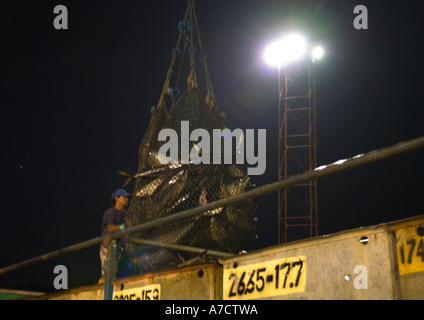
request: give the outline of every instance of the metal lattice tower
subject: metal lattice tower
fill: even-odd
[[[316,109],[315,76],[314,63],[310,61],[289,68],[279,69],[279,138],[278,179],[285,179],[315,169],[317,164],[316,149]],[[316,236],[318,232],[317,197],[317,180],[311,181],[280,190],[278,196],[278,230],[279,244],[295,240]]]

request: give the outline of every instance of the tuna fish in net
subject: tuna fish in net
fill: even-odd
[[[220,165],[211,159],[210,164],[181,164],[181,122],[188,121],[190,132],[198,128],[205,129],[213,138],[213,129],[224,129],[223,121],[216,109],[207,104],[199,89],[197,87],[188,89],[178,99],[171,110],[166,110],[164,106],[155,111],[140,146],[138,172],[148,172],[148,174],[137,176],[125,222],[127,228],[162,218],[221,199],[236,195],[253,187],[242,165],[234,164],[224,164],[223,157]],[[155,241],[168,244],[176,244],[226,252],[237,253],[256,239],[255,217],[256,207],[252,199],[206,211],[196,215],[131,234],[132,238]],[[176,267],[184,261],[193,258],[196,254],[168,249],[159,246],[126,242],[128,257],[138,273],[150,272],[166,268]],[[178,161],[168,164],[163,164],[160,149],[167,141],[159,141],[159,132],[164,129],[172,129],[177,133]],[[232,141],[232,159],[235,164],[235,141]],[[196,142],[189,141],[189,150],[197,149]]]

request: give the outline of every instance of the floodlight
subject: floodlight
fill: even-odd
[[[311,52],[313,58],[318,60],[318,59],[322,58],[323,54],[324,56],[324,51],[322,47],[316,47],[312,50],[312,54]]]
[[[298,35],[291,35],[284,39],[283,40],[283,44],[285,52],[284,53],[285,61],[290,62],[300,59],[304,54],[306,49],[306,42],[304,38]]]
[[[263,57],[265,62],[270,66],[279,67],[286,65],[295,61],[301,58],[304,54],[306,50],[307,45],[305,39],[299,35],[293,34],[272,43],[265,49]]]
[[[269,66],[276,67],[280,66],[283,62],[283,57],[281,53],[282,49],[283,51],[282,42],[280,41],[274,41],[274,42],[267,46],[265,50],[263,56],[264,60]]]

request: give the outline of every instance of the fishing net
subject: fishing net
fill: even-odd
[[[206,130],[211,138],[210,145],[212,151],[213,129],[224,129],[223,117],[218,111],[208,81],[208,93],[206,100],[196,84],[195,75],[191,69],[187,88],[182,95],[170,95],[173,99],[169,111],[165,104],[165,99],[161,99],[153,114],[148,128],[140,145],[138,170],[139,174],[135,175],[135,184],[125,221],[126,228],[142,224],[162,218],[218,200],[236,195],[253,187],[242,165],[236,164],[224,164],[224,152],[220,155],[221,160],[219,165],[210,154],[210,164],[182,164],[181,159],[182,142],[181,121],[188,121],[190,132],[198,128]],[[177,244],[219,251],[236,253],[256,239],[255,217],[256,207],[252,199],[206,211],[196,215],[131,234],[132,238],[155,241],[168,244]],[[175,267],[197,255],[181,251],[170,250],[159,246],[127,242],[126,247],[129,258],[138,273],[148,272]],[[164,155],[159,151],[166,142],[169,147],[173,142],[178,149],[178,161],[163,165],[160,158]],[[164,129],[172,129],[179,135],[177,140],[159,141],[159,133]],[[224,139],[231,139],[233,163],[236,163],[236,141],[230,136],[224,136],[219,139],[224,151]],[[189,151],[209,152],[203,149],[199,150],[197,145],[198,141],[189,141]],[[164,86],[169,95],[169,78]]]

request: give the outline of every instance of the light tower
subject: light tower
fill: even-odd
[[[278,179],[282,180],[315,169],[317,165],[316,148],[316,108],[315,61],[323,56],[323,51],[321,47],[310,48],[304,38],[298,35],[290,35],[269,45],[264,52],[264,58],[267,63],[278,68],[279,105],[278,156]],[[312,180],[308,182],[283,189],[278,192],[278,242],[283,243],[295,240],[316,236],[318,232],[317,181]]]

